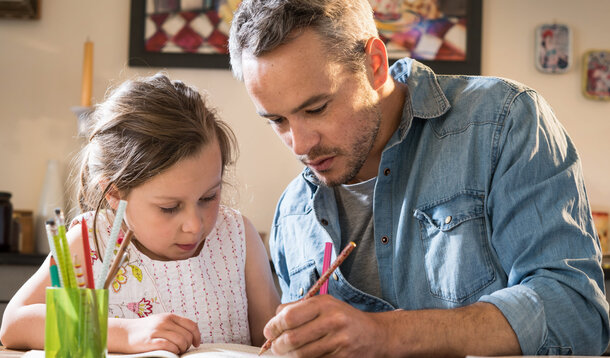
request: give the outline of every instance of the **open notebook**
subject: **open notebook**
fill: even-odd
[[[193,348],[187,352],[179,356],[171,352],[160,350],[134,354],[108,354],[108,358],[178,358],[182,357],[197,358],[227,357],[238,358],[258,357],[259,347],[236,344],[224,343],[205,343],[196,348]],[[27,352],[23,357],[32,358],[44,358],[44,351],[40,350],[33,350]],[[260,356],[275,356],[269,350]]]

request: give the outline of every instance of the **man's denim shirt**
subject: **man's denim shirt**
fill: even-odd
[[[585,190],[580,161],[574,145],[546,102],[538,93],[518,83],[497,78],[458,76],[437,76],[428,67],[409,59],[404,59],[391,66],[392,76],[409,87],[400,126],[384,148],[374,193],[374,236],[382,298],[373,297],[351,286],[338,269],[329,281],[329,293],[361,310],[375,312],[400,308],[407,310],[460,307],[477,302],[488,302],[500,309],[517,335],[523,354],[601,354],[606,348],[609,336],[608,304],[605,298],[600,246],[595,233]],[[291,182],[279,200],[270,237],[271,254],[282,290],[282,303],[300,299],[321,275],[325,242],[334,243],[333,260],[340,251],[341,235],[333,190],[320,184],[308,168]]]

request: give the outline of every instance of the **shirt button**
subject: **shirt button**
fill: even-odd
[[[327,226],[328,225],[328,221],[325,219],[321,219],[320,221],[323,226]]]
[[[299,290],[299,296],[302,296],[304,292],[304,289],[301,287]]]
[[[387,176],[391,173],[391,172],[390,168],[386,168],[384,171],[384,175]]]
[[[452,216],[447,216],[445,219],[445,224],[449,224],[452,220]]]
[[[332,276],[335,281],[339,280],[338,279],[338,277],[336,273],[333,273]]]
[[[383,236],[381,239],[381,241],[383,244],[387,244],[389,242],[389,238],[387,236]]]

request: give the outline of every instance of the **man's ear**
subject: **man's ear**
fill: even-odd
[[[109,205],[112,209],[116,210],[121,199],[120,195],[118,190],[114,184],[110,184],[110,188],[108,190],[105,195],[105,198]],[[99,183],[101,191],[104,191],[108,184],[108,181],[104,180]]]
[[[367,60],[367,65],[372,74],[372,85],[375,90],[378,89],[386,83],[388,77],[389,71],[387,52],[385,45],[382,40],[376,37],[372,37],[367,40],[365,47],[365,52]]]

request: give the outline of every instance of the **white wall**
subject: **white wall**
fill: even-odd
[[[69,162],[82,143],[76,136],[76,118],[69,108],[79,104],[83,44],[88,36],[95,44],[93,102],[102,100],[107,86],[137,74],[151,74],[159,70],[127,67],[130,1],[126,0],[110,0],[104,1],[42,0],[41,19],[36,21],[0,20],[0,191],[13,192],[12,202],[15,208],[37,210],[47,159],[59,159],[66,175]],[[610,152],[610,102],[597,102],[585,99],[581,94],[580,71],[582,52],[595,48],[610,49],[610,38],[607,34],[607,16],[610,12],[610,0],[485,0],[483,12],[482,74],[512,78],[539,90],[553,106],[559,118],[571,134],[581,153],[589,197],[594,208],[610,210],[610,162],[607,157]],[[268,231],[277,199],[286,184],[300,171],[301,167],[262,119],[258,118],[241,83],[233,79],[229,70],[184,69],[168,69],[169,76],[208,91],[211,102],[219,108],[221,115],[235,130],[240,144],[241,154],[237,167],[236,184],[239,188],[238,208],[248,216],[261,231]],[[553,21],[562,22],[572,27],[575,61],[567,74],[551,75],[538,72],[534,65],[534,29],[539,24]]]
[[[43,0],[41,17],[39,21],[0,20],[0,70],[2,74],[0,84],[0,191],[13,192],[12,202],[15,209],[37,210],[43,182],[47,159],[58,159],[67,178],[70,161],[82,143],[77,136],[77,120],[69,108],[79,105],[84,40],[88,37],[94,42],[94,103],[102,100],[107,86],[138,74],[152,74],[160,69],[133,68],[127,67],[130,0],[113,0],[103,1]],[[230,124],[236,133],[240,147],[240,155],[233,184],[239,188],[237,207],[249,217],[260,231],[268,232],[276,201],[285,186],[302,168],[269,127],[256,114],[242,84],[234,79],[228,70],[184,69],[167,69],[171,78],[182,80],[208,92],[210,102],[218,108],[222,117]]]

